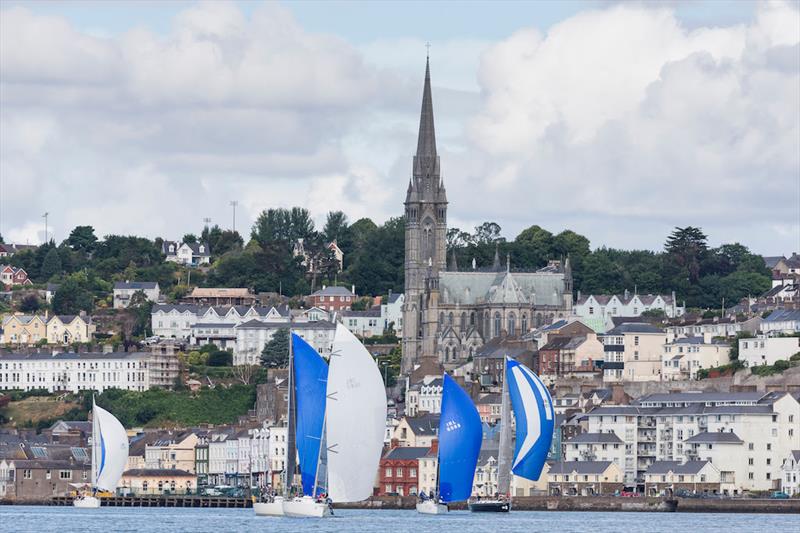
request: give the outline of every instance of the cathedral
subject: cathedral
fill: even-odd
[[[425,360],[438,363],[448,369],[470,360],[487,341],[499,337],[519,338],[533,329],[569,315],[572,305],[572,279],[569,261],[551,261],[544,269],[522,272],[512,269],[508,258],[503,265],[497,252],[492,266],[479,266],[472,263],[471,268],[459,270],[454,259],[448,267],[446,244],[448,202],[436,146],[429,60],[426,67],[417,148],[405,202],[405,303],[403,309],[403,342],[402,369],[405,374]]]

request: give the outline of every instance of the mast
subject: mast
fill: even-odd
[[[93,490],[96,486],[97,482],[98,449],[98,445],[100,439],[99,422],[95,412],[95,398],[93,394],[92,419],[92,453],[91,458],[92,462],[91,469],[91,483]]]
[[[288,375],[288,394],[287,417],[287,434],[286,459],[284,471],[285,480],[284,491],[286,498],[291,497],[291,486],[293,483],[296,466],[296,448],[295,407],[294,378],[293,344],[292,333],[292,320],[291,309],[289,309],[289,352]]]
[[[508,380],[506,374],[507,358],[504,358],[503,379],[503,384],[501,396],[501,402],[500,437],[498,459],[498,494],[510,496],[510,476],[512,456],[512,440],[510,418],[510,406],[508,386]]]
[[[325,436],[327,419],[327,409],[326,409],[323,417],[323,421],[321,433],[319,438],[320,442],[317,461],[317,465],[315,470],[315,474],[314,483],[311,496],[312,498],[316,498],[316,494],[318,485],[319,478],[320,464],[321,466],[323,448],[326,444],[324,437]]]

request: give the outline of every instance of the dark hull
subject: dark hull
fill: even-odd
[[[468,504],[470,512],[492,512],[494,513],[509,512],[511,505],[509,501],[476,501]]]

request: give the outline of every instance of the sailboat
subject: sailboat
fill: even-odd
[[[473,481],[481,445],[482,435],[481,421],[475,405],[467,394],[446,372],[443,377],[443,388],[438,440],[436,492],[428,499],[420,502],[415,506],[418,512],[424,514],[443,514],[449,511],[447,503],[468,500],[472,492]]]
[[[297,517],[323,517],[332,515],[330,503],[361,501],[371,496],[382,450],[387,410],[386,394],[380,371],[372,357],[356,337],[341,324],[337,325],[329,367],[315,350],[298,337],[293,337],[297,410],[297,445],[304,496],[283,501],[284,516]],[[322,493],[325,497],[323,502],[320,497]]]
[[[90,489],[77,497],[73,502],[74,506],[80,508],[100,508],[100,500],[97,496],[98,491],[114,492],[125,469],[128,458],[129,443],[126,431],[117,418],[104,409],[96,405],[93,398],[92,421],[92,452],[91,485]]]
[[[535,481],[539,479],[550,448],[553,435],[555,418],[552,399],[548,390],[538,377],[526,366],[510,358],[506,358],[505,373],[501,403],[501,421],[500,446],[498,460],[498,498],[470,502],[469,507],[472,512],[507,512],[511,510],[510,487],[510,474]],[[513,406],[516,428],[516,442],[512,462],[510,406]]]

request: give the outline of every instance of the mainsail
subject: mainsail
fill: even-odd
[[[292,342],[296,400],[296,445],[299,458],[303,491],[307,495],[313,495],[320,456],[324,425],[328,366],[319,354],[299,336],[292,332]]]
[[[349,330],[339,323],[336,329],[328,376],[326,411],[326,431],[328,451],[328,492],[333,502],[350,502],[364,500],[372,494],[383,445],[387,411],[386,393],[380,371],[369,352]]]
[[[468,395],[446,372],[444,376],[440,423],[439,427],[438,480],[440,499],[445,502],[466,500],[471,496],[474,475],[481,446],[482,434],[481,420],[474,404]]]
[[[105,491],[115,491],[127,464],[129,447],[129,443],[126,431],[120,422],[109,412],[93,403],[93,436],[92,459],[92,484],[95,489]]]
[[[515,475],[535,481],[539,479],[551,444],[554,428],[554,413],[552,399],[547,389],[537,376],[523,364],[509,358],[506,364],[506,378],[516,421],[516,443],[512,471]]]
[[[499,495],[510,496],[510,489],[511,467],[513,452],[513,439],[511,423],[511,408],[508,390],[508,380],[504,376],[501,398],[500,438],[499,439],[497,491]]]

